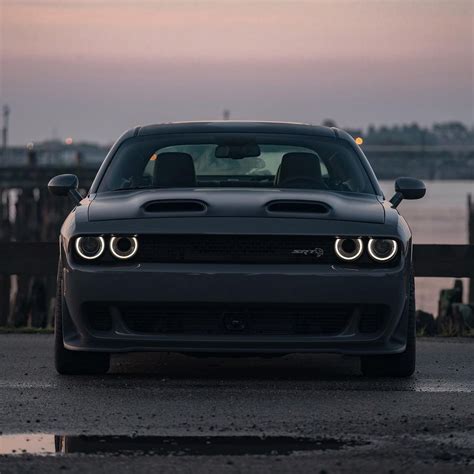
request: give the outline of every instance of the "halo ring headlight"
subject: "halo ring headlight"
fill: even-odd
[[[82,258],[88,260],[92,260],[96,259],[101,256],[104,251],[105,247],[105,239],[101,236],[82,236],[75,239],[75,249],[78,255]]]
[[[363,251],[363,241],[359,238],[355,239],[351,238],[337,238],[335,242],[334,248],[336,253],[339,258],[345,261],[353,261],[357,259],[362,255]]]
[[[110,250],[113,256],[118,259],[124,260],[132,258],[138,250],[138,239],[134,236],[112,236],[110,242]]]
[[[391,260],[396,256],[398,249],[398,245],[396,240],[390,239],[373,239],[371,238],[368,243],[368,252],[371,258],[377,261],[384,262]],[[385,244],[389,247],[383,250],[377,249],[377,245],[382,245]]]

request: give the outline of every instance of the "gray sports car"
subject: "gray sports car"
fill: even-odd
[[[226,121],[175,123],[135,127],[122,135],[108,153],[86,197],[80,196],[75,175],[58,175],[48,183],[52,194],[71,197],[77,204],[61,228],[55,329],[55,358],[57,371],[64,374],[103,373],[109,369],[110,353],[134,351],[169,351],[193,354],[251,354],[280,355],[305,352],[330,352],[360,356],[362,371],[365,375],[410,376],[415,367],[414,283],[412,261],[412,238],[408,225],[396,209],[402,199],[418,199],[425,195],[425,184],[413,178],[398,178],[393,198],[386,200],[365,155],[347,132],[334,128],[288,123]]]

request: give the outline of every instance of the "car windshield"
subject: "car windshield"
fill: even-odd
[[[126,140],[119,148],[106,170],[97,192],[147,188],[198,188],[202,187],[277,188],[311,189],[375,194],[372,184],[355,150],[344,140],[316,136],[271,134],[194,134],[185,135],[177,134],[137,137]]]

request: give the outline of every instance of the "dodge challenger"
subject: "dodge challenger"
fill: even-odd
[[[394,195],[387,200],[365,155],[349,134],[340,129],[294,123],[225,121],[171,123],[136,127],[124,133],[111,148],[85,197],[81,194],[77,177],[70,174],[53,177],[48,186],[53,195],[70,197],[76,205],[61,227],[55,315],[55,365],[60,374],[88,374],[108,372],[111,352],[161,351],[203,355],[284,355],[294,353],[337,353],[360,357],[363,375],[408,377],[414,373],[416,354],[415,323],[415,299],[411,230],[396,208],[403,199],[418,199],[425,195],[424,183],[414,178],[397,178]]]

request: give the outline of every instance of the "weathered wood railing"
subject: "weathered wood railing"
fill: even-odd
[[[467,245],[433,244],[415,244],[414,249],[415,276],[420,277],[437,277],[474,278],[474,244]],[[15,274],[36,275],[53,275],[57,272],[58,242],[0,242],[0,274],[7,275]]]
[[[59,247],[57,242],[17,242],[0,242],[0,326],[10,325],[19,326],[24,326],[29,324],[34,327],[46,327],[52,323],[52,306],[54,302],[55,288],[55,276],[57,269]],[[414,246],[414,254],[415,274],[419,277],[451,277],[458,278],[467,277],[474,281],[474,244],[464,245],[429,245],[423,244]],[[14,299],[10,305],[11,289],[11,275],[17,275]],[[474,302],[474,296],[471,285],[470,300]]]

